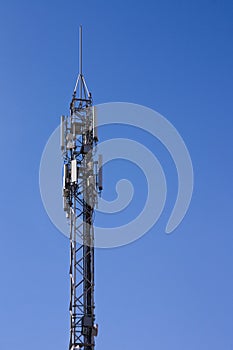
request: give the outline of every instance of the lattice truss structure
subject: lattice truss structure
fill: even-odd
[[[87,88],[83,75],[79,74],[70,106],[70,116],[61,116],[61,147],[64,161],[63,178],[63,205],[70,227],[70,304],[69,308],[70,316],[70,335],[69,350],[81,349],[88,350],[94,350],[95,344],[94,339],[98,332],[98,327],[95,323],[94,282],[94,237],[93,218],[95,206],[97,205],[98,196],[102,189],[102,156],[96,154],[96,146],[98,141],[97,130],[97,114],[96,108],[92,104],[92,98]]]

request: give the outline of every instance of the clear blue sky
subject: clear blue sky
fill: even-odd
[[[40,197],[38,182],[38,172],[41,154],[48,137],[58,124],[60,115],[68,112],[69,104],[77,73],[78,27],[80,23],[84,25],[84,69],[87,82],[96,103],[115,101],[134,102],[153,108],[168,118],[181,133],[191,154],[195,175],[195,190],[189,211],[179,228],[169,237],[164,232],[177,189],[175,169],[165,150],[157,143],[160,160],[167,174],[170,195],[165,210],[158,223],[148,234],[135,243],[121,248],[106,250],[98,250],[96,272],[96,309],[100,332],[97,342],[97,350],[139,349],[180,350],[233,350],[233,344],[232,204],[233,192],[232,181],[233,175],[232,154],[233,108],[232,98],[233,82],[233,2],[228,0],[154,1],[76,1],[54,1],[2,0],[0,10],[0,69],[1,161],[1,240],[0,255],[1,277],[0,300],[0,349],[35,350],[68,349],[69,247],[68,240],[56,230],[45,213]],[[105,178],[109,190],[114,188],[114,178],[107,168]]]

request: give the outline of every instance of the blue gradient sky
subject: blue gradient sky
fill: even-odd
[[[121,248],[96,251],[96,310],[100,331],[96,348],[103,350],[134,349],[187,350],[233,350],[233,342],[232,209],[233,187],[232,145],[233,35],[233,1],[207,0],[185,1],[160,0],[156,1],[54,1],[2,0],[0,14],[0,79],[1,151],[1,238],[0,255],[1,277],[0,300],[0,349],[13,348],[28,350],[68,349],[69,247],[68,240],[57,232],[47,216],[41,202],[38,183],[38,172],[41,154],[48,137],[58,124],[60,115],[67,112],[78,68],[78,27],[81,22],[84,27],[84,72],[95,103],[118,101],[134,102],[153,108],[169,119],[182,135],[191,154],[195,175],[195,190],[189,211],[179,228],[171,235],[165,235],[164,230],[176,196],[177,181],[175,168],[165,149],[157,142],[145,138],[145,144],[152,148],[162,164],[168,180],[168,198],[164,212],[156,226],[145,236],[135,243]],[[120,175],[116,165],[106,168],[105,179],[106,197],[114,196],[114,183]],[[132,175],[137,187],[141,185],[141,175],[135,170]],[[135,214],[140,199],[135,200]],[[108,216],[105,225],[112,221]],[[107,138],[103,130],[101,137]],[[142,141],[144,136],[136,135]]]

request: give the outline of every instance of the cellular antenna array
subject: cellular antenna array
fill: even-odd
[[[61,149],[64,161],[63,172],[63,206],[69,223],[70,231],[70,303],[69,307],[70,317],[70,333],[69,350],[75,350],[79,349],[90,350],[94,350],[95,346],[95,338],[98,333],[98,326],[95,322],[94,279],[94,238],[93,215],[98,200],[98,196],[102,190],[102,156],[96,154],[96,146],[98,142],[97,125],[97,111],[92,102],[92,96],[88,89],[83,75],[82,44],[82,26],[80,26],[79,35],[79,72],[70,105],[70,112],[69,116],[61,116]]]

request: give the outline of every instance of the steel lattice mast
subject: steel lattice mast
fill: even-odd
[[[70,228],[70,335],[69,350],[81,349],[88,350],[94,350],[95,345],[94,338],[98,332],[98,327],[95,323],[94,284],[94,240],[93,217],[94,210],[97,203],[98,194],[102,189],[102,159],[100,155],[97,161],[96,152],[96,145],[98,140],[97,131],[97,126],[96,109],[92,104],[92,97],[87,87],[82,71],[82,27],[80,27],[80,64],[79,73],[70,106],[70,115],[66,117],[62,116],[61,121],[61,147],[64,161],[63,180],[63,190],[64,210],[68,219]]]

